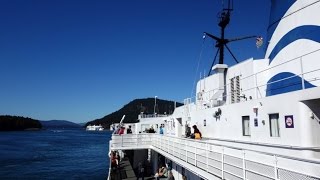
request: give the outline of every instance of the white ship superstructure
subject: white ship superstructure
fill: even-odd
[[[172,172],[176,179],[180,179],[184,176],[188,179],[266,179],[287,179],[306,180],[320,179],[320,37],[320,0],[290,0],[286,1],[272,1],[265,59],[249,59],[230,67],[226,64],[217,64],[212,67],[213,74],[198,81],[195,97],[184,99],[184,105],[179,107],[170,115],[159,117],[140,117],[140,122],[135,125],[135,133],[148,126],[160,127],[161,124],[165,124],[165,134],[136,133],[131,135],[113,136],[110,145],[110,150],[134,150],[145,156],[150,160],[154,171],[157,167],[157,158],[159,153],[173,164]],[[202,140],[196,140],[184,137],[186,125],[197,125],[203,136]],[[142,157],[136,157],[134,167]]]

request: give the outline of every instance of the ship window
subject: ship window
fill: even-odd
[[[243,136],[249,136],[251,135],[250,130],[250,117],[248,116],[242,116],[242,122],[243,132]]]
[[[270,136],[273,137],[280,137],[279,119],[279,114],[269,114],[269,118],[270,130]]]

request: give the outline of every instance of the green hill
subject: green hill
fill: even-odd
[[[0,116],[0,131],[10,131],[29,130],[38,130],[42,128],[42,127],[41,123],[37,120],[36,120],[29,118],[17,116],[1,115]]]
[[[158,114],[172,114],[174,110],[174,102],[172,101],[157,99],[156,102],[156,108],[155,105],[155,99],[153,98],[148,98],[144,99],[136,99],[125,105],[120,109],[110,114],[105,116],[102,118],[87,122],[85,126],[89,125],[97,125],[101,124],[104,128],[109,128],[112,123],[119,123],[123,115],[127,115],[126,116],[124,120],[124,123],[133,123],[137,122],[138,115],[142,112],[145,114],[153,114],[154,112],[154,106],[155,108],[155,112]],[[176,108],[184,104],[176,102]]]

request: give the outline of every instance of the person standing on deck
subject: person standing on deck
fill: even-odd
[[[189,124],[186,123],[185,128],[185,135],[186,137],[190,137],[191,135],[191,129],[189,125]]]
[[[164,129],[163,124],[161,124],[159,132],[161,133],[159,134],[164,134]]]
[[[131,126],[130,124],[127,130],[127,134],[132,134]]]
[[[125,127],[123,126],[122,125],[118,133],[120,135],[124,134]]]

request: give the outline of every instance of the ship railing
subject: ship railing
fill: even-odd
[[[110,160],[109,163],[108,177],[107,180],[110,180],[112,168],[111,163],[111,159]],[[110,159],[111,157],[111,146],[112,142],[111,144],[112,140],[110,140],[109,145],[109,152],[110,150],[109,155],[109,157]]]
[[[319,73],[320,69],[319,66],[315,66],[309,61],[314,61],[315,58],[320,56],[320,48],[311,52],[307,53],[295,58],[287,60],[281,63],[272,66],[266,69],[260,71],[252,75],[245,77],[241,78],[242,81],[246,80],[250,81],[254,80],[254,87],[248,87],[243,89],[243,92],[252,91],[250,90],[255,90],[256,95],[256,99],[264,97],[268,93],[267,86],[284,81],[293,80],[288,83],[283,83],[283,85],[277,88],[282,89],[294,86],[300,86],[299,89],[306,89],[306,82],[312,82],[319,81],[320,77]],[[263,78],[268,76],[271,70],[278,72],[282,72],[284,68],[288,68],[286,67],[290,67],[290,69],[295,68],[297,73],[292,75],[288,77],[281,78],[277,80],[271,81],[265,84],[260,82],[259,83],[259,79],[263,79]]]
[[[315,83],[315,82],[320,80],[319,70],[320,70],[319,66],[312,66],[311,60],[315,59],[311,57],[319,57],[320,49],[311,52],[295,58],[291,59],[262,70],[258,72],[244,77],[240,76],[240,82],[241,86],[240,91],[237,98],[232,102],[231,98],[234,94],[229,87],[230,87],[231,83],[229,82],[222,87],[227,90],[227,93],[216,98],[212,99],[215,93],[219,91],[220,87],[205,92],[201,92],[201,96],[197,95],[189,99],[195,99],[197,109],[202,109],[210,107],[214,107],[222,105],[225,103],[229,104],[234,103],[245,101],[252,99],[257,99],[265,97],[269,93],[267,89],[268,86],[274,84],[282,82],[287,81],[287,82],[276,88],[282,89],[295,86],[301,89],[309,88],[306,85],[306,81]],[[287,67],[294,68],[297,73],[287,77],[277,79],[269,82],[265,82],[267,77],[269,77],[270,71],[281,72]],[[213,102],[221,102],[214,105],[213,106]]]
[[[146,118],[153,118],[162,117],[166,117],[169,115],[167,114],[140,114],[139,117],[139,119]]]
[[[149,135],[151,134],[146,133],[142,133],[140,134],[129,134],[121,135],[113,134],[110,143],[111,144],[110,147],[111,150],[119,148],[129,148],[142,149],[150,147],[152,142],[152,136]]]
[[[320,159],[309,159],[262,152],[248,149],[222,145],[204,140],[195,140],[184,138],[165,136],[158,134],[138,134],[136,135],[125,135],[119,136],[113,134],[110,149],[152,149],[164,155],[174,161],[184,162],[179,164],[187,168],[188,167],[198,168],[198,173],[202,172],[225,179],[255,179],[276,180],[280,179],[301,180],[314,180],[320,178]],[[189,170],[194,172],[194,168]],[[201,175],[205,178],[205,173]]]

